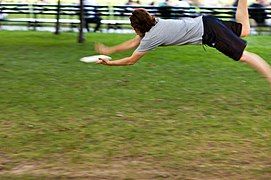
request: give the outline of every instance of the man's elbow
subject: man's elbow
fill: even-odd
[[[135,61],[128,61],[127,65],[130,65],[128,66],[133,65],[137,62]]]
[[[127,65],[134,65],[138,60],[139,59],[134,59],[132,58],[128,60]]]

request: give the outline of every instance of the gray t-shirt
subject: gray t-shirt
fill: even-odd
[[[142,39],[139,46],[137,47],[136,51],[141,52],[147,51],[155,48],[159,46],[177,45],[194,44],[202,44],[202,38],[204,31],[203,25],[202,16],[198,16],[200,17],[192,18],[184,18],[176,20],[167,20],[156,18],[157,22],[156,25],[151,28],[149,32],[146,32],[144,37]]]

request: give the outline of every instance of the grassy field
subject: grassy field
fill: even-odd
[[[233,61],[210,48],[205,52],[202,46],[164,47],[151,52],[133,67],[110,67],[93,64],[85,64],[78,61],[81,57],[94,54],[93,47],[95,41],[113,45],[128,39],[133,35],[111,34],[88,34],[86,44],[76,44],[77,34],[71,33],[64,33],[58,36],[42,32],[10,32],[0,31],[0,179],[46,179],[50,178],[109,179],[270,179],[271,175],[271,91],[265,79],[245,65]],[[249,50],[260,54],[271,63],[271,36],[255,36],[246,39],[249,43]],[[114,59],[130,55],[131,51],[119,54],[113,54]]]

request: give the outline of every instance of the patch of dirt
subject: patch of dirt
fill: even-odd
[[[72,164],[62,157],[53,157],[57,161],[45,162],[22,162],[14,167],[9,169],[0,169],[0,175],[18,176],[29,175],[27,176],[40,177],[57,178],[59,177],[81,179],[164,179],[255,179],[256,177],[259,179],[269,179],[271,176],[271,160],[266,153],[254,148],[252,142],[244,141],[241,145],[230,143],[217,141],[213,142],[209,141],[190,150],[186,153],[194,153],[193,159],[181,160],[185,163],[173,165],[169,165],[166,161],[171,162],[171,159],[161,159],[144,156],[140,156],[134,157],[121,155],[117,157],[106,159],[96,164],[92,163],[86,164]],[[0,159],[0,164],[5,161],[9,163],[10,159],[6,158]],[[215,155],[221,155],[218,157]]]
[[[11,159],[6,155],[5,154],[0,152],[0,174],[2,170],[3,171],[4,171],[6,166],[11,162]]]

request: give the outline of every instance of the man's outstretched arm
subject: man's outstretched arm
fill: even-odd
[[[141,39],[141,37],[137,35],[136,37],[130,40],[124,42],[118,45],[110,47],[106,46],[103,44],[99,43],[95,44],[95,48],[96,52],[100,54],[109,55],[113,53],[120,52],[136,48],[140,43]]]
[[[135,51],[130,57],[127,57],[122,59],[110,61],[106,59],[100,59],[95,63],[100,64],[111,66],[126,66],[135,64],[138,60],[146,54],[146,52],[139,52]]]

